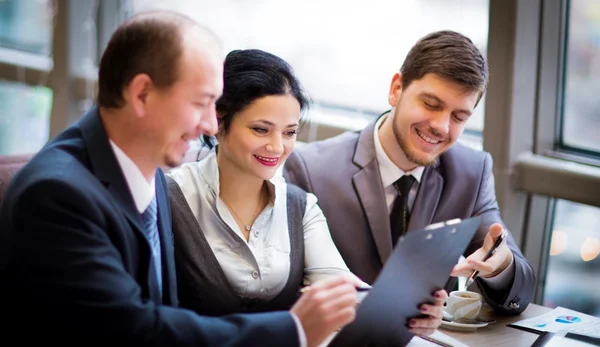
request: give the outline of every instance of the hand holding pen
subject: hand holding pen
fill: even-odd
[[[466,261],[456,265],[452,271],[451,276],[458,277],[468,277],[467,283],[467,287],[472,283],[476,277],[494,277],[506,269],[511,263],[513,259],[513,254],[504,241],[509,234],[500,223],[496,223],[491,225],[485,238],[483,246],[467,257]]]
[[[497,237],[493,245],[488,251],[485,255],[482,260],[484,262],[488,260],[489,258],[495,254],[498,248],[502,243],[505,239],[507,234],[506,230],[503,230],[501,235]],[[466,287],[470,286],[474,281],[477,276],[479,275],[479,271],[478,270],[474,270],[468,278],[466,283]]]

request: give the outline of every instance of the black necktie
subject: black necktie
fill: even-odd
[[[415,179],[412,175],[404,175],[393,184],[398,193],[398,195],[394,202],[391,214],[390,215],[390,220],[392,243],[394,246],[399,238],[406,233],[409,219],[410,218],[408,208],[408,196]]]

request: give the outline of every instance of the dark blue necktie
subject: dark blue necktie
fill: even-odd
[[[158,230],[157,219],[157,208],[156,197],[153,198],[149,205],[142,215],[144,223],[144,229],[152,250],[153,260],[157,274],[157,278],[161,295],[162,297],[162,292],[161,249],[160,239]]]

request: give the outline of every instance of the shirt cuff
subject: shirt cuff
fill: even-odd
[[[481,277],[482,280],[486,282],[490,289],[498,291],[503,290],[509,285],[514,277],[515,272],[514,265],[514,255],[510,264],[500,273],[493,277],[485,278]]]
[[[290,314],[296,325],[299,339],[299,346],[302,347],[307,347],[307,341],[305,333],[302,325],[299,319],[295,314],[290,312]]]

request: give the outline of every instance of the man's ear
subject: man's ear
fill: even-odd
[[[148,104],[148,100],[149,94],[153,86],[152,79],[146,74],[138,74],[133,78],[123,92],[126,103],[133,109],[138,117],[142,117],[145,115]]]
[[[391,106],[394,107],[396,106],[401,94],[402,90],[402,74],[399,72],[395,74],[394,75],[391,82],[389,91],[388,96],[388,101]]]

